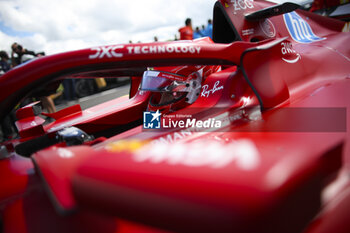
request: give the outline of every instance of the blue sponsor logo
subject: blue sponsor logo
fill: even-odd
[[[143,128],[146,129],[160,129],[161,127],[161,119],[160,121],[161,112],[160,114],[158,109],[156,112],[143,112]]]
[[[293,40],[297,42],[304,43],[310,43],[326,39],[327,38],[322,38],[315,35],[312,30],[309,24],[303,19],[295,12],[291,12],[283,15],[286,26]]]

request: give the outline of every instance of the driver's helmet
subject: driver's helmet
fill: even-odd
[[[148,110],[151,111],[173,112],[183,108],[195,102],[199,95],[200,95],[202,84],[206,78],[211,74],[221,70],[221,66],[215,65],[208,66],[188,66],[166,67],[158,67],[149,69],[144,72],[141,84],[141,91],[149,91],[153,94],[151,94],[148,106]]]

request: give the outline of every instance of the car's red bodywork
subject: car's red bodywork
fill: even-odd
[[[272,6],[266,2],[243,0],[220,0],[214,6],[214,44],[194,41],[167,42],[105,46],[44,57],[12,70],[0,78],[0,107],[2,117],[11,110],[23,96],[35,87],[66,76],[97,77],[107,74],[115,76],[134,75],[130,98],[122,97],[85,110],[76,105],[50,115],[55,121],[44,126],[42,118],[35,113],[35,103],[17,111],[19,138],[2,144],[0,166],[0,200],[1,220],[4,232],[153,232],[176,231],[205,232],[349,232],[350,185],[349,181],[350,149],[349,123],[350,91],[350,58],[349,33],[342,32],[343,22],[298,10],[296,15],[291,15],[291,22],[295,28],[304,26],[304,33],[311,26],[314,42],[301,43],[294,39],[283,15],[252,21],[245,20],[245,15]],[[180,65],[198,65],[217,64],[223,65],[223,70],[206,78],[200,97],[190,106],[173,114],[192,114],[201,119],[217,118],[224,122],[221,128],[199,132],[190,129],[158,130],[146,131],[140,124],[150,93],[137,91],[141,73],[146,67]],[[67,147],[63,142],[37,151],[27,158],[16,153],[17,146],[73,125],[98,138],[83,145]]]

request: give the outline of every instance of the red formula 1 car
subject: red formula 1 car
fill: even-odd
[[[275,5],[267,2],[247,0],[220,0],[215,3],[213,19],[213,42],[208,38],[192,41],[167,42],[105,46],[43,57],[12,70],[0,78],[0,112],[2,119],[26,96],[38,96],[64,78],[87,78],[132,76],[129,97],[121,97],[85,110],[75,105],[52,114],[42,113],[37,102],[16,110],[19,137],[1,144],[0,177],[0,220],[3,232],[244,232],[350,232],[349,210],[350,206],[349,151],[350,59],[349,33],[342,32],[343,22],[299,10],[297,5],[290,3]],[[46,124],[43,115],[56,120]]]

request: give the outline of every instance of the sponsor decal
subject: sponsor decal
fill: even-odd
[[[288,42],[282,42],[281,45],[282,60],[288,63],[295,63],[301,59],[301,55],[294,50],[292,46],[292,43]]]
[[[209,95],[213,94],[218,91],[223,89],[224,88],[223,85],[220,85],[220,81],[216,81],[213,87],[214,88],[209,89],[208,90],[209,86],[208,84],[202,86],[202,88],[201,97],[205,97],[208,98],[209,96]]]
[[[255,1],[253,0],[230,0],[230,3],[233,4],[234,9],[234,13],[235,15],[237,10],[238,11],[249,9],[253,9],[254,7],[253,2]]]
[[[309,24],[295,12],[291,12],[283,15],[285,24],[293,40],[300,43],[311,43],[316,41],[320,41],[326,39],[326,38],[319,37],[315,35],[311,28]]]
[[[117,51],[124,48],[124,46],[120,45],[117,46],[105,46],[93,48],[90,50],[95,51],[95,52],[89,56],[89,59],[95,59],[99,58],[100,59],[106,57],[110,58],[115,57],[123,57],[123,55],[122,53],[118,53]]]
[[[145,54],[164,53],[181,53],[200,54],[201,48],[198,46],[191,46],[171,45],[153,45],[155,46],[149,45],[145,45],[147,46],[131,46],[127,47],[128,54]]]
[[[124,56],[124,53],[131,55],[134,54],[154,54],[159,53],[157,54],[164,53],[179,53],[200,54],[201,48],[202,47],[196,46],[173,45],[155,45],[133,46],[127,46],[125,50],[123,45],[119,45],[115,46],[104,46],[100,47],[92,48],[93,54],[89,55],[89,59],[114,58],[119,58]]]
[[[248,36],[254,34],[254,29],[253,28],[251,29],[246,29],[242,30],[242,36]]]
[[[260,21],[259,24],[260,27],[263,32],[266,36],[272,38],[270,37],[275,37],[276,33],[276,30],[273,24],[269,19],[265,19],[264,21]]]
[[[192,167],[196,167],[207,166],[216,169],[224,168],[234,162],[239,169],[248,171],[256,169],[260,163],[260,155],[255,145],[252,141],[245,139],[239,140],[227,143],[213,140],[204,140],[187,143],[178,142],[170,144],[156,143],[149,144],[143,147],[135,153],[133,159],[137,162],[148,162],[156,164],[162,163],[166,163],[170,165],[180,165]]]

